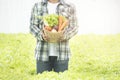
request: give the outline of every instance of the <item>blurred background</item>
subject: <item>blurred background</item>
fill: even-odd
[[[87,34],[91,33],[100,34],[115,34],[120,32],[120,0],[64,0],[71,2],[75,4],[77,12],[77,16],[79,25],[79,34]],[[29,33],[29,25],[31,10],[34,4],[35,3],[41,0],[0,0],[0,33]]]
[[[36,75],[36,64],[34,56],[34,52],[36,44],[36,40],[34,36],[30,34],[23,34],[25,33],[29,33],[30,17],[32,8],[35,3],[41,1],[39,0],[0,0],[0,80],[120,80],[120,0],[64,0],[75,4],[77,12],[78,23],[79,25],[79,34],[81,35],[77,35],[73,38],[70,41],[71,52],[72,54],[69,65],[69,70],[58,74],[52,71],[53,72],[45,72],[42,74]],[[8,34],[10,33],[16,33],[14,34]]]

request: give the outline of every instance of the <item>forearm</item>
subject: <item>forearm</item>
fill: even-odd
[[[43,34],[42,30],[41,30],[35,25],[31,24],[30,27],[30,33],[35,36],[35,38],[39,40],[43,40],[42,34]]]
[[[74,8],[72,8],[73,12],[70,17],[69,20],[69,24],[65,30],[65,31],[64,35],[66,40],[69,40],[70,39],[77,34],[78,30],[78,26],[77,19]]]
[[[35,4],[33,8],[31,13],[30,24],[30,33],[34,35],[38,40],[43,40],[42,35],[42,26],[40,25],[43,25],[39,22],[41,22],[41,19],[38,18],[38,4]]]
[[[76,27],[71,27],[66,30],[64,34],[64,38],[65,40],[69,40],[70,39],[78,33],[78,26],[74,26]]]
[[[70,11],[70,15],[68,19],[69,20],[69,24],[67,28],[65,29],[64,38],[64,39],[69,40],[70,39],[78,33],[78,27],[79,29],[77,17],[75,16],[77,16],[76,13],[76,9],[74,5],[72,4],[71,3]]]

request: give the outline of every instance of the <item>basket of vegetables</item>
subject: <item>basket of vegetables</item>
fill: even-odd
[[[45,35],[49,37],[49,42],[56,42],[61,38],[59,37],[63,36],[62,32],[67,25],[68,23],[67,19],[63,16],[62,15],[50,14],[51,15],[47,15],[43,16],[44,28],[43,28]]]

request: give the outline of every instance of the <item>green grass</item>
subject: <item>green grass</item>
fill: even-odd
[[[45,72],[41,74],[36,75],[36,67],[34,55],[34,50],[36,43],[36,39],[30,34],[2,34],[1,32],[0,37],[0,80],[120,80],[120,34],[110,35],[97,35],[93,34],[83,35],[78,35],[73,38],[70,40],[70,44],[71,48],[72,56],[69,63],[69,70],[62,73],[49,72]]]

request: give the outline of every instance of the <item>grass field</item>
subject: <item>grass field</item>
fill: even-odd
[[[97,35],[93,34],[83,35],[78,35],[73,38],[70,40],[70,44],[71,48],[72,56],[69,63],[69,70],[62,73],[49,72],[45,72],[42,74],[40,74],[36,75],[36,70],[34,54],[34,49],[36,44],[35,39],[31,34],[2,34],[1,32],[0,37],[0,80],[120,80],[120,34],[110,35]]]

